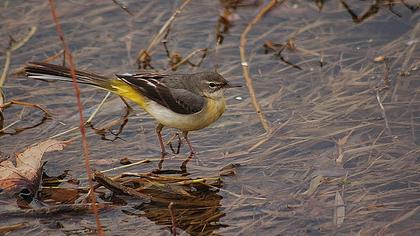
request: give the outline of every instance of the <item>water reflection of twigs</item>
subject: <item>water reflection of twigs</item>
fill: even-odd
[[[137,60],[138,68],[141,69],[145,69],[149,68],[154,69],[151,65],[151,56],[153,52],[153,50],[158,43],[162,41],[163,37],[168,33],[167,29],[168,30],[178,14],[180,14],[184,8],[191,0],[185,0],[180,7],[175,10],[173,14],[165,23],[159,31],[153,38],[149,45],[146,49],[141,49],[139,53],[138,52]]]
[[[158,168],[152,171],[152,173],[157,174],[180,174],[183,176],[188,176],[189,174],[187,171],[187,165],[191,159],[196,155],[194,154],[189,154],[185,160],[182,163],[180,167],[180,170],[176,170],[170,169],[164,170],[162,167],[165,160],[166,154],[162,154],[159,162],[158,163]]]
[[[175,154],[179,154],[181,145],[182,143],[181,137],[180,137],[179,133],[175,133],[175,135],[169,140],[168,140],[167,144],[169,144],[170,148],[174,155]],[[178,141],[177,148],[176,150],[175,150],[172,144],[173,139],[175,139],[176,137]]]
[[[148,196],[151,201],[136,206],[131,210],[123,210],[124,214],[142,217],[146,217],[159,225],[164,225],[169,229],[175,225],[191,235],[211,235],[215,230],[225,226],[217,222],[226,214],[220,209],[222,197],[218,193],[218,189],[222,184],[220,177],[191,179],[186,177],[166,176],[162,176],[150,174],[140,174],[137,176],[123,176],[111,178],[116,182],[120,182],[125,188],[135,189],[136,191]],[[171,208],[167,207],[171,204]]]
[[[116,120],[114,120],[106,124],[99,128],[95,128],[92,123],[91,121],[87,122],[86,125],[91,128],[97,134],[101,136],[103,140],[115,141],[115,140],[120,138],[119,136],[122,132],[124,128],[128,121],[128,117],[132,109],[127,102],[123,99],[121,100],[126,104],[125,113],[123,116]],[[118,124],[118,128],[115,132],[112,128]],[[110,138],[107,138],[108,133],[112,135],[114,137]]]
[[[43,116],[41,120],[32,125],[27,126],[23,127],[14,128],[14,132],[9,132],[5,131],[12,126],[22,120],[20,119],[5,127],[3,127],[4,118],[3,114],[0,114],[0,135],[5,134],[14,135],[19,133],[25,130],[34,128],[39,126],[45,122],[45,121],[51,117],[47,110],[46,110],[37,104],[34,104],[20,101],[12,100],[3,104],[0,104],[0,110],[4,110],[11,107],[11,106],[15,105],[27,107],[32,107],[37,109],[43,112]]]
[[[302,68],[298,65],[291,62],[285,59],[282,53],[286,48],[290,50],[296,50],[296,47],[294,43],[294,39],[288,39],[286,43],[284,44],[278,43],[274,43],[270,41],[268,41],[264,43],[265,53],[268,53],[269,50],[273,50],[274,51],[276,56],[280,58],[279,59],[288,65],[289,65],[297,69],[302,70]]]
[[[228,33],[230,28],[233,27],[233,21],[238,18],[239,18],[236,14],[237,8],[239,7],[243,7],[248,6],[255,7],[259,5],[260,1],[252,1],[248,2],[241,0],[220,0],[221,5],[223,6],[223,10],[219,16],[216,26],[216,45],[220,45],[223,43],[225,34]]]
[[[186,167],[190,160],[195,156],[194,154],[190,154],[182,163],[180,167],[181,171],[184,175],[187,175],[187,169]]]
[[[223,198],[215,193],[211,193],[206,196],[213,199],[213,205],[200,207],[180,206],[174,205],[174,215],[176,215],[176,226],[191,235],[211,235],[220,228],[229,226],[228,225],[219,223],[220,219],[226,214],[220,209],[220,201]],[[123,210],[124,213],[128,215],[133,215],[141,217],[145,217],[159,225],[165,225],[169,229],[171,228],[172,220],[170,212],[166,205],[157,203],[144,203],[134,207],[134,211]]]
[[[208,49],[206,48],[197,49],[193,51],[185,57],[181,57],[183,56],[178,53],[170,51],[168,47],[168,41],[167,39],[169,35],[171,29],[169,25],[167,29],[167,30],[162,40],[162,43],[164,47],[166,54],[167,58],[168,56],[170,66],[173,71],[177,70],[181,65],[188,64],[193,67],[199,67],[203,61],[207,54]],[[200,60],[196,63],[191,62],[190,60],[192,57],[201,52]]]
[[[123,1],[117,0],[111,0],[123,10],[129,14],[129,15],[134,16],[132,12],[130,11],[128,7]]]
[[[161,173],[169,174],[167,173],[173,174],[178,173],[176,174],[181,174],[184,176],[189,175],[186,167],[188,163],[195,155],[196,154],[191,153],[182,163],[180,167],[181,171],[177,170],[162,170],[163,163],[167,154],[168,153],[165,153],[161,155],[161,159],[158,164],[158,169],[153,171],[153,173],[158,174],[163,174]],[[167,146],[168,144],[170,148],[172,152],[172,153],[176,155],[180,153],[180,150],[182,143],[181,137],[179,133],[175,133],[166,143]],[[175,147],[174,149],[173,142],[176,138],[177,140],[177,145],[175,150]]]
[[[395,11],[394,7],[397,2],[393,0],[375,0],[374,4],[370,5],[368,9],[363,14],[359,15],[352,10],[349,4],[344,0],[340,0],[342,4],[351,16],[354,23],[360,23],[379,12],[381,5],[385,5],[388,7],[389,11],[398,16],[399,17],[401,17],[401,14]],[[401,3],[407,8],[413,12],[417,11],[419,8],[419,6],[413,6],[403,1],[398,1],[398,3]]]

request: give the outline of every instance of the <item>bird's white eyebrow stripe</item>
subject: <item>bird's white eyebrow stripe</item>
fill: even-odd
[[[225,84],[223,82],[213,81],[206,81],[207,85],[208,84],[212,83],[220,85]]]

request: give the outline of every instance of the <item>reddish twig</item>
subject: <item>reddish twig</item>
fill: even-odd
[[[84,124],[83,110],[83,106],[80,97],[80,89],[77,83],[76,78],[75,66],[73,60],[73,58],[67,43],[65,40],[64,35],[56,11],[55,0],[49,0],[49,4],[51,9],[51,13],[56,27],[57,32],[63,45],[65,58],[67,59],[69,65],[70,71],[72,78],[72,82],[75,92],[79,114],[79,127],[82,139],[83,153],[86,171],[88,178],[89,188],[91,193],[90,195],[90,199],[92,203],[92,208],[95,218],[97,229],[99,235],[104,235],[104,233],[100,221],[98,212],[98,208],[96,204],[96,197],[94,193],[94,189],[92,177],[92,173],[89,160],[89,150],[86,136],[86,132]]]

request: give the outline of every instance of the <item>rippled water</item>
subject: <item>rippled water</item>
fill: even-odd
[[[207,207],[177,206],[178,234],[253,235],[387,234],[391,233],[414,234],[419,230],[419,156],[420,130],[419,69],[419,40],[420,32],[418,4],[414,1],[394,4],[384,1],[302,1],[280,3],[256,24],[248,34],[246,51],[247,61],[258,101],[270,125],[268,134],[263,128],[254,109],[246,86],[227,93],[228,109],[219,121],[210,127],[190,134],[191,139],[199,154],[189,162],[187,170],[191,178],[217,176],[221,168],[232,163],[240,164],[235,175],[222,177],[222,187],[201,193],[212,202]],[[132,16],[111,1],[60,1],[57,5],[62,27],[78,68],[110,76],[115,73],[134,72],[138,69],[136,58],[141,49],[147,48],[152,39],[180,5],[180,1],[128,1],[124,1]],[[11,37],[19,42],[33,25],[37,27],[35,34],[20,48],[12,53],[9,74],[3,89],[7,100],[16,100],[39,104],[51,113],[53,117],[36,127],[11,135],[0,135],[0,150],[5,156],[21,151],[26,147],[78,126],[78,114],[72,84],[34,81],[12,73],[29,61],[41,61],[59,53],[62,47],[52,20],[48,2],[20,1],[1,1],[0,48],[4,53]],[[200,67],[181,65],[177,72],[192,72],[216,69],[230,81],[245,84],[239,52],[240,34],[267,2],[257,1],[242,1],[229,9],[228,23],[220,20],[228,1],[191,1],[177,16],[167,37],[167,46],[171,55],[178,54],[184,58],[193,51],[206,48],[207,53]],[[121,166],[120,159],[140,160],[149,159],[150,163],[106,173],[113,176],[123,172],[149,172],[157,167],[160,149],[155,136],[153,119],[135,106],[118,140],[110,142],[88,128],[88,136],[91,164],[95,170],[105,170]],[[100,218],[107,235],[170,235],[171,221],[167,205],[144,202],[125,196],[125,205],[114,205],[101,211]],[[80,235],[94,232],[96,228],[93,214],[65,213],[46,217],[15,216],[1,217],[0,227],[26,221],[26,226],[9,234],[57,234]],[[61,140],[75,139],[64,151],[45,154],[45,171],[50,175],[58,175],[67,170],[84,185],[85,170],[78,131],[60,135]],[[5,126],[22,119],[5,131],[12,132],[19,128],[33,125],[42,119],[42,113],[36,109],[13,106],[4,112]],[[93,120],[94,127],[101,127],[124,115],[125,106],[117,96],[111,96]],[[83,85],[82,96],[85,117],[91,116],[107,92]],[[151,65],[157,71],[171,71],[163,44],[159,43],[152,51]],[[171,155],[163,164],[164,170],[178,170],[189,149],[183,144],[180,155]],[[345,209],[344,221],[337,224],[334,214],[341,205],[336,203],[337,193],[342,197]],[[194,63],[200,62],[202,51],[198,51],[190,60]],[[165,130],[165,139],[170,138],[174,131]],[[1,52],[0,63],[4,67],[6,56]],[[318,189],[309,187],[320,180]],[[59,57],[53,63],[61,64],[63,60]]]

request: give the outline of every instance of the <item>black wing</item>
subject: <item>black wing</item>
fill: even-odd
[[[192,114],[198,112],[203,109],[206,100],[202,97],[185,89],[178,89],[170,88],[160,81],[163,78],[167,77],[168,75],[149,73],[145,74],[139,74],[131,75],[127,74],[117,75],[116,76],[141,92],[145,96],[163,106],[168,108],[173,111],[177,113],[184,114]]]

